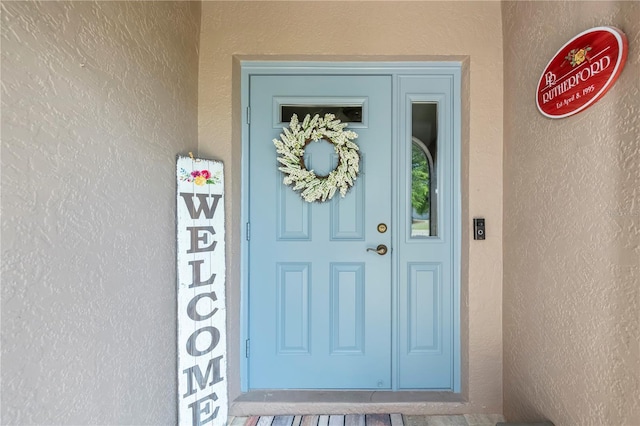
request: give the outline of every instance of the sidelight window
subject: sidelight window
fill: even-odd
[[[412,103],[411,170],[411,238],[419,238],[437,236],[437,175],[436,171],[437,163],[437,103]]]

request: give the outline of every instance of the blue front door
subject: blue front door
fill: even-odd
[[[453,268],[451,215],[454,201],[452,146],[447,147],[447,100],[437,78],[420,79],[389,75],[253,75],[249,76],[249,139],[248,286],[248,389],[453,389]],[[288,186],[283,185],[272,140],[277,139],[294,111],[302,118],[308,112],[341,111],[349,129],[356,132],[361,155],[360,175],[346,197],[335,196],[330,202],[307,203]],[[305,151],[305,163],[317,170],[330,171],[337,163],[330,145],[312,144]],[[386,255],[370,250],[381,245],[388,247]],[[415,116],[428,117],[423,125]]]

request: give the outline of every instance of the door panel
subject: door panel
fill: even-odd
[[[390,233],[381,234],[377,230],[378,223],[391,224],[391,76],[286,76],[260,75],[250,77],[249,196],[250,203],[249,280],[249,387],[253,389],[271,388],[344,389],[390,389],[391,382],[391,255],[382,256],[365,250],[383,243],[390,247]],[[331,201],[323,203],[306,203],[289,187],[283,186],[273,142],[288,124],[280,122],[281,104],[321,105],[324,99],[326,104],[363,105],[361,121],[348,127],[359,134],[357,141],[361,154],[360,174],[354,186],[343,199],[338,193]],[[315,161],[313,150],[305,150],[305,161]],[[317,160],[335,165],[335,159],[321,158]]]
[[[401,193],[399,207],[399,228],[401,233],[395,248],[398,253],[399,285],[399,337],[398,360],[398,389],[452,389],[454,385],[453,319],[454,287],[454,204],[457,195],[454,188],[454,177],[458,170],[454,157],[454,141],[452,129],[453,105],[452,80],[450,76],[399,76],[398,90],[400,101],[400,147],[398,151],[400,160],[399,172]],[[420,222],[415,207],[416,192],[415,163],[412,150],[416,145],[416,139],[425,151],[425,160],[430,170],[429,188],[427,192],[431,206],[421,218],[430,224],[424,227],[424,233],[416,229],[416,222]],[[428,111],[433,112],[433,117],[422,123],[416,116]]]

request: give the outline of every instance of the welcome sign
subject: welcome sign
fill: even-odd
[[[542,73],[538,84],[536,96],[536,103],[540,112],[545,116],[551,118],[562,118],[570,116],[586,109],[599,100],[613,85],[619,76],[626,61],[628,50],[628,43],[625,34],[617,28],[604,26],[590,29],[579,34],[566,43],[556,54],[547,65]]]
[[[215,161],[179,156],[177,160],[177,315],[179,424],[192,426],[209,425],[225,425],[227,420],[226,345],[224,198],[223,163]]]

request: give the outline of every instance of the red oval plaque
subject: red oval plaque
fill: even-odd
[[[550,118],[562,118],[570,116],[586,109],[602,97],[614,84],[623,68],[627,57],[628,43],[625,34],[616,28],[612,27],[595,27],[579,34],[564,45],[548,63],[541,76],[537,88],[536,103],[541,113]]]

